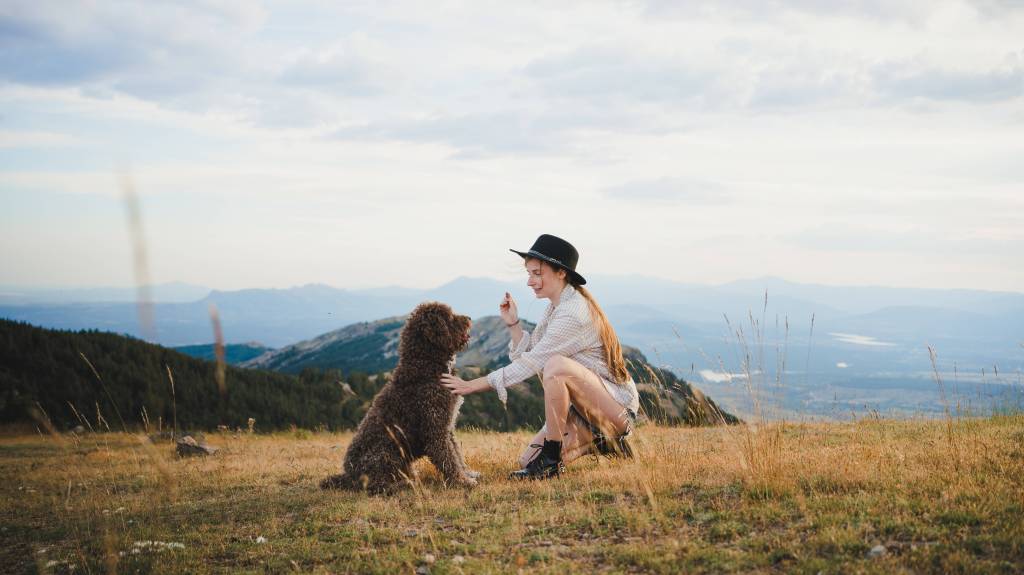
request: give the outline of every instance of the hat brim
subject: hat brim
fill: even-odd
[[[556,259],[547,256],[538,252],[532,250],[525,252],[510,249],[511,252],[515,253],[525,259],[530,258],[542,260],[558,268],[565,270],[577,285],[586,285],[586,280],[582,275],[567,267],[562,263]]]

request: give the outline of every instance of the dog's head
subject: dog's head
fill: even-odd
[[[411,353],[416,355],[425,354],[447,358],[465,347],[469,340],[471,321],[467,316],[455,314],[448,305],[437,302],[429,302],[418,305],[410,316],[402,332],[400,344],[400,356]]]

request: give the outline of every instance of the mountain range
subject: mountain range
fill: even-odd
[[[47,428],[142,429],[188,428],[249,427],[255,419],[264,430],[298,425],[308,428],[350,429],[357,425],[398,360],[395,348],[406,318],[391,319],[359,324],[277,351],[249,364],[269,369],[229,366],[122,335],[106,332],[53,330],[0,319],[0,424],[37,424]],[[700,425],[739,422],[696,389],[670,373],[648,365],[641,353],[629,350],[629,367],[640,393],[641,417],[668,425]],[[543,388],[534,377],[510,390],[509,404],[502,404],[493,393],[474,394],[466,399],[458,425],[497,430],[539,427],[544,418]],[[479,320],[459,371],[465,376],[473,376],[507,360],[507,331],[497,317]],[[208,349],[191,348],[193,355],[207,355]]]
[[[711,286],[680,283],[651,277],[593,275],[588,284],[625,344],[638,348],[654,363],[700,384],[709,393],[738,412],[751,412],[750,389],[784,387],[779,407],[782,413],[835,414],[867,409],[900,413],[941,413],[944,409],[938,380],[949,381],[948,403],[974,406],[999,404],[1007,391],[1020,387],[1024,362],[1024,293],[801,284],[768,277]],[[257,341],[269,347],[284,347],[355,324],[403,315],[425,300],[443,301],[476,319],[492,314],[505,291],[516,297],[522,318],[537,321],[546,306],[519,282],[463,277],[433,289],[388,288],[349,290],[314,284],[286,289],[213,290],[196,300],[153,303],[156,331],[152,339],[165,345],[209,344],[213,339],[209,309],[217,309],[227,343]],[[0,316],[48,327],[105,330],[141,336],[136,303],[129,296],[121,301],[86,301],[70,292],[44,303],[23,293],[18,303],[0,296]]]
[[[270,350],[260,356],[241,363],[242,368],[276,371],[291,374],[299,374],[313,370],[338,369],[345,373],[358,372],[370,373],[387,372],[397,366],[399,341],[407,316],[399,316],[375,321],[358,323],[276,350]],[[645,416],[667,424],[703,425],[723,422],[734,423],[738,420],[697,389],[669,372],[650,365],[643,353],[627,346],[623,351],[640,395],[642,412]],[[499,316],[486,316],[473,321],[467,348],[456,355],[456,368],[467,377],[474,377],[508,363],[508,332]],[[493,393],[467,397],[466,413],[474,413],[480,422],[493,427],[503,411],[509,409],[514,419],[524,421],[543,413],[543,389],[535,375],[531,380],[513,387],[509,406],[497,406]],[[524,329],[531,330],[536,326],[524,320]],[[488,412],[491,418],[481,419]]]

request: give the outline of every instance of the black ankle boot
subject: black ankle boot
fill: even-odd
[[[536,456],[522,469],[512,472],[509,478],[516,479],[545,479],[557,476],[566,470],[561,455],[562,441],[544,440],[543,446]]]

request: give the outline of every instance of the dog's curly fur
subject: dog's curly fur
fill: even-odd
[[[454,354],[468,343],[471,320],[466,316],[454,314],[450,306],[440,303],[430,302],[419,305],[411,314],[402,332],[399,347],[399,361],[390,381],[376,395],[369,410],[360,424],[344,458],[343,473],[326,478],[320,483],[323,489],[337,488],[363,490],[373,493],[391,492],[406,486],[412,477],[412,463],[421,457],[428,457],[440,472],[448,485],[471,486],[475,484],[476,473],[468,469],[453,435],[456,420],[463,398],[453,394],[440,384],[440,375],[450,372],[454,365]]]

